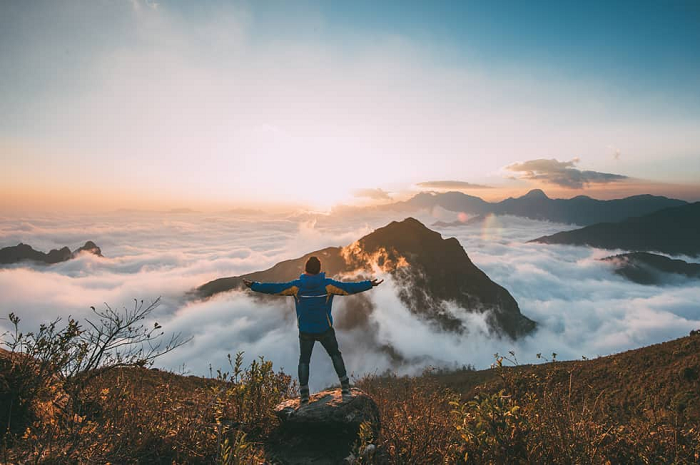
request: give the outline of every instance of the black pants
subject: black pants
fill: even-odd
[[[342,382],[347,380],[346,371],[341,353],[339,350],[334,328],[330,328],[322,334],[299,332],[300,350],[299,367],[298,371],[300,386],[307,386],[309,377],[309,366],[312,353],[315,342],[319,341],[331,358],[334,368],[339,379]]]

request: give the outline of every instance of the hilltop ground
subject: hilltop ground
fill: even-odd
[[[515,356],[498,357],[493,369],[479,371],[427,372],[418,377],[408,378],[389,375],[366,377],[355,382],[377,402],[383,419],[379,438],[363,438],[378,445],[375,463],[669,463],[699,463],[700,455],[700,333],[679,339],[594,360],[545,362],[539,365],[511,366]],[[280,399],[296,394],[291,377],[273,371],[270,362],[258,361],[245,369],[233,360],[230,373],[206,379],[143,368],[112,369],[95,376],[80,396],[57,410],[48,409],[46,399],[56,399],[60,387],[55,380],[45,380],[45,389],[38,392],[25,418],[15,418],[10,432],[3,435],[0,456],[5,462],[43,461],[55,463],[96,462],[225,463],[263,463],[274,445],[276,421],[271,410]],[[13,385],[12,357],[1,357],[0,392],[5,403]]]

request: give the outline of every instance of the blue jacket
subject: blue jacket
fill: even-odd
[[[269,294],[295,297],[295,301],[298,327],[301,332],[314,333],[322,333],[333,326],[333,319],[331,313],[332,302],[334,295],[349,295],[372,289],[371,281],[349,282],[341,282],[326,277],[324,272],[314,275],[302,274],[298,279],[284,283],[266,283],[254,282],[250,288],[254,291]]]

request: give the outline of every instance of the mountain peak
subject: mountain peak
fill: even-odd
[[[442,242],[442,236],[437,232],[430,229],[413,217],[408,217],[401,221],[393,221],[387,225],[378,229],[358,240],[364,249],[375,251],[383,247],[392,246],[401,249],[409,249],[413,251],[419,251],[425,243],[435,241]]]
[[[418,220],[412,217],[408,217],[401,221],[393,221],[383,228],[379,228],[381,229],[388,228],[386,229],[407,230],[423,230],[427,231],[434,232]]]
[[[549,198],[542,189],[532,189],[525,195],[521,198],[543,199],[549,199]]]
[[[76,255],[84,251],[85,252],[91,253],[99,257],[103,257],[100,247],[96,245],[93,241],[87,241],[84,246],[77,249],[73,252],[73,255]]]
[[[376,267],[391,275],[395,281],[399,298],[409,311],[416,316],[437,325],[439,329],[460,333],[467,330],[466,322],[451,313],[445,302],[453,303],[469,312],[485,314],[489,327],[513,339],[531,332],[535,327],[535,323],[521,314],[517,302],[507,290],[495,283],[470,260],[465,250],[456,238],[443,239],[440,233],[432,230],[416,219],[409,217],[401,221],[394,221],[366,235],[347,247],[333,247],[307,254],[302,257],[281,262],[269,269],[240,276],[220,278],[198,287],[194,292],[196,297],[207,298],[217,293],[243,288],[243,279],[254,281],[281,282],[295,278],[303,269],[305,261],[312,255],[321,256],[322,268],[328,277],[362,273],[366,277],[372,276]],[[374,307],[370,304],[367,315]]]

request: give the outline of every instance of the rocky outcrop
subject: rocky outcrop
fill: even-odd
[[[340,389],[330,389],[312,395],[308,404],[301,406],[298,397],[281,403],[274,410],[280,421],[280,426],[273,434],[266,448],[269,460],[275,463],[294,464],[334,464],[350,462],[360,426],[363,422],[370,426],[375,438],[380,432],[380,420],[378,407],[373,400],[359,389],[353,387],[349,396],[343,398]]]
[[[278,405],[275,409],[275,414],[280,420],[282,427],[294,433],[305,434],[308,430],[317,429],[333,434],[357,434],[361,423],[368,421],[379,429],[380,420],[378,408],[374,401],[360,390],[356,388],[351,388],[350,395],[345,397],[341,395],[340,389],[330,389],[311,395],[309,404],[301,405],[298,398],[288,400]]]
[[[0,264],[13,264],[25,261],[29,261],[46,264],[54,264],[66,261],[76,257],[79,254],[83,252],[91,253],[101,257],[103,256],[100,248],[93,241],[87,241],[83,246],[72,252],[67,246],[60,249],[53,249],[47,253],[35,250],[27,244],[21,243],[16,246],[7,247],[0,249]]]

